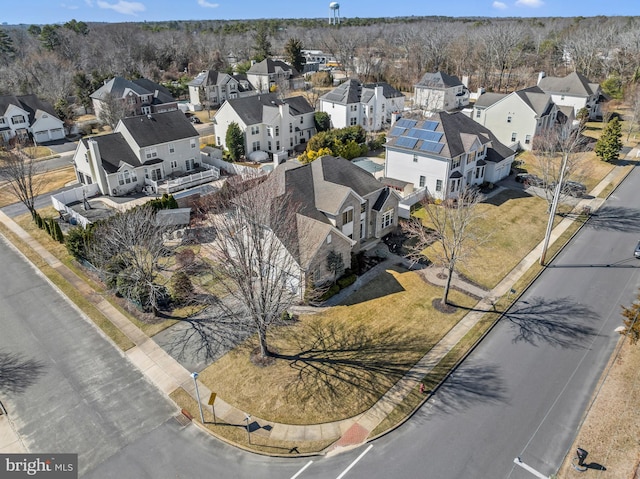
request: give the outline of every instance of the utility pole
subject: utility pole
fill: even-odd
[[[554,197],[550,208],[549,217],[541,254],[540,261],[540,265],[545,266],[546,253],[548,248],[554,220],[564,179],[569,153],[566,151],[563,152],[563,156],[558,183],[556,185],[554,193]]]

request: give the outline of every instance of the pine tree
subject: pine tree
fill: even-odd
[[[296,71],[301,73],[305,63],[305,59],[302,53],[303,46],[301,41],[296,38],[290,38],[285,46],[285,59]]]
[[[600,138],[597,142],[594,150],[597,156],[603,160],[609,162],[618,159],[620,150],[623,145],[621,140],[622,136],[621,125],[617,117],[614,117],[605,127]]]
[[[233,161],[238,161],[239,158],[245,154],[244,140],[244,136],[242,131],[239,126],[236,122],[230,123],[226,133],[225,139],[228,150]]]

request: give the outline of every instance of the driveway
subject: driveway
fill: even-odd
[[[72,141],[66,138],[64,139],[45,143],[41,144],[51,149],[54,153],[58,154],[68,152],[75,152],[77,145],[77,141]]]

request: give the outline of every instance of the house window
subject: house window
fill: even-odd
[[[354,105],[350,105],[350,111],[354,112],[357,111],[357,105],[353,104]]]
[[[150,149],[145,150],[145,155],[147,159],[150,159],[155,158],[159,155],[157,155],[157,150],[154,148]]]
[[[373,114],[374,110],[373,106],[370,106],[369,111],[370,114]]]
[[[526,135],[525,140],[525,144],[530,144],[531,142],[531,135]]]
[[[361,214],[362,214],[366,212],[366,207],[367,203],[366,202],[361,204],[361,212],[360,210]]]
[[[128,98],[128,102],[131,106],[132,105],[136,103],[136,98],[132,95],[131,94]]]
[[[481,114],[481,111],[480,110],[476,110],[476,118],[480,118]]]
[[[118,179],[119,185],[130,184],[133,182],[137,182],[137,178],[134,172],[128,171],[130,170],[125,170],[125,171],[118,173]]]
[[[327,244],[331,244],[332,240],[332,238],[331,234],[328,234],[326,240]]]
[[[507,123],[511,123],[512,119],[512,116],[508,116],[507,119]]]
[[[351,208],[346,211],[343,212],[342,217],[342,224],[344,225],[353,221],[353,208]]]
[[[86,177],[86,184],[88,185],[92,184],[92,177],[88,175]]]
[[[292,133],[293,131],[292,123],[289,123],[289,132]]]
[[[275,136],[279,136],[279,126],[276,126],[275,129]]]
[[[22,115],[17,115],[12,117],[12,124],[21,124],[26,122],[25,117]]]
[[[0,124],[5,124],[5,119],[4,117],[0,117]]]
[[[350,125],[353,126],[357,125],[357,118],[354,117],[350,119]]]
[[[221,139],[218,135],[216,138],[216,142],[218,146],[221,146],[222,144]]]
[[[173,144],[169,144],[168,149],[169,147],[169,153],[174,153],[175,151],[175,145]]]
[[[516,132],[512,132],[511,139],[512,142],[515,142],[516,140],[517,134]]]
[[[290,139],[290,147],[293,148],[294,144],[294,140],[292,136]]]
[[[419,187],[424,187],[426,182],[426,180],[425,176],[420,176],[419,181]]]
[[[460,166],[461,158],[459,157],[455,157],[457,158],[452,159],[452,163],[451,168],[454,169],[458,168]]]
[[[259,134],[260,130],[259,131],[259,126],[252,126],[251,129],[251,134],[254,135],[255,135]]]
[[[252,143],[252,151],[256,151],[260,150],[260,142],[258,141],[256,141]]]
[[[278,141],[280,140],[276,141],[276,151],[280,151],[280,141]]]
[[[436,179],[436,188],[435,188],[438,192],[442,191],[442,180],[438,179],[437,181]]]
[[[186,160],[186,170],[189,171],[193,170],[195,166],[195,164],[194,166],[195,160],[192,158]]]
[[[384,112],[385,110],[385,106],[383,103],[381,106],[381,111]]]
[[[85,182],[85,178],[83,173],[79,171],[77,171],[78,179],[81,184],[84,184]]]
[[[144,115],[148,115],[151,114],[151,107],[149,106],[143,106],[141,109],[141,113]]]
[[[177,168],[177,161],[175,160],[171,160],[170,165],[171,168],[173,169]]]
[[[303,124],[304,120],[304,118],[302,117],[300,117],[300,124]]]
[[[477,152],[475,150],[468,153],[468,158],[467,163],[470,163],[475,161]]]
[[[272,143],[269,139],[268,143],[268,147],[267,150],[270,151],[272,151]]]
[[[388,227],[392,225],[393,224],[394,210],[395,209],[391,208],[384,213],[382,217],[381,226],[383,229]]]
[[[191,139],[190,143],[191,149],[196,148],[196,141],[195,139]]]
[[[561,95],[561,101],[565,100],[565,95]]]

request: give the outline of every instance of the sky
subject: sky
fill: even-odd
[[[231,20],[265,18],[321,18],[329,16],[329,0],[104,0],[20,0],[16,1],[2,0],[11,3],[11,7],[0,10],[0,23],[13,24],[40,24],[63,23],[72,19],[88,22],[124,22],[180,20]],[[640,15],[640,2],[633,0],[470,0],[443,1],[407,0],[400,2],[388,0],[345,0],[339,2],[341,17],[448,16],[453,17],[470,16],[493,17],[551,17]]]

